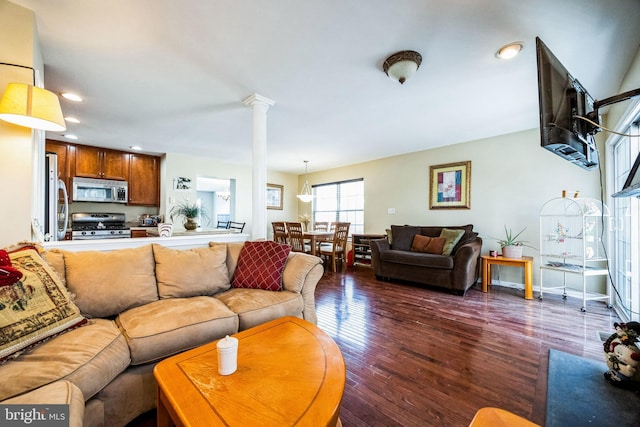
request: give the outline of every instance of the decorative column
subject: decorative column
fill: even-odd
[[[251,235],[252,240],[259,239],[266,239],[267,233],[266,185],[267,165],[267,111],[269,107],[274,105],[275,101],[254,93],[243,101],[244,104],[253,108],[253,139],[252,162],[252,230]]]

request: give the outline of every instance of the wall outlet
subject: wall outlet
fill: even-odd
[[[391,215],[391,214],[395,214],[396,212],[395,208],[388,208],[388,212],[387,213]]]

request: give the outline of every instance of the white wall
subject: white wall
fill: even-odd
[[[227,164],[211,158],[204,158],[172,153],[168,153],[163,159],[161,170],[161,180],[162,184],[160,213],[168,213],[175,202],[187,199],[196,200],[195,181],[197,176],[201,176],[213,178],[235,179],[236,189],[235,216],[232,220],[247,223],[244,232],[251,235],[252,221],[252,171],[250,166]],[[283,210],[267,210],[267,237],[272,238],[271,221],[291,221],[297,219],[297,200],[295,196],[297,192],[297,176],[278,172],[270,171],[267,175],[267,182],[284,186],[283,197]],[[190,177],[194,185],[193,191],[187,192],[173,191],[173,179],[179,176]],[[174,198],[174,203],[169,203],[170,198]]]
[[[2,185],[2,200],[0,204],[0,248],[24,240],[31,240],[31,220],[34,216],[32,193],[34,186],[34,180],[38,175],[33,173],[35,159],[38,145],[34,140],[30,129],[0,121],[0,181]],[[43,68],[36,35],[35,18],[31,11],[4,0],[0,0],[0,62]],[[0,69],[0,97],[9,82],[33,83],[32,71],[3,65]]]
[[[597,170],[585,171],[541,147],[538,128],[526,131],[458,144],[309,174],[310,185],[359,178],[365,178],[365,233],[382,233],[393,224],[430,225],[453,225],[474,224],[474,229],[483,237],[483,253],[500,248],[492,237],[503,238],[505,225],[515,231],[527,227],[521,238],[539,248],[539,212],[545,202],[561,195],[563,189],[580,191],[580,197],[599,198],[599,174]],[[471,208],[467,210],[429,210],[429,166],[471,160]],[[523,282],[520,270],[506,268],[501,278],[519,283]],[[523,254],[536,257],[534,271],[534,285],[539,284],[538,251],[526,247]],[[389,216],[387,208],[394,208],[396,213]],[[306,206],[301,206],[301,212],[305,212]]]

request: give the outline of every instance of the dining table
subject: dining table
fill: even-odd
[[[315,230],[313,231],[307,231],[303,232],[303,239],[311,241],[310,242],[311,253],[316,256],[319,256],[319,246],[315,243],[322,241],[333,240],[334,232],[330,231],[323,231]]]

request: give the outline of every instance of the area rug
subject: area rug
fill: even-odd
[[[562,352],[558,350],[550,349],[549,360],[548,383],[545,427],[554,427],[593,426],[603,427],[610,426],[620,427],[627,426],[640,426],[640,395],[632,391],[620,389],[611,385],[604,379],[603,374],[608,370],[603,355],[603,361],[599,362]]]

